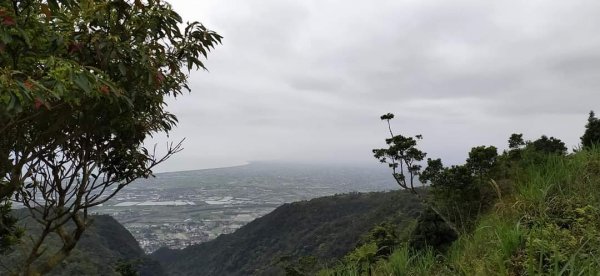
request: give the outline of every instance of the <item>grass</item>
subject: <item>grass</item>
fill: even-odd
[[[511,193],[502,196],[492,210],[480,218],[474,231],[470,234],[461,236],[444,254],[438,256],[431,250],[413,252],[406,246],[396,249],[391,256],[372,265],[370,270],[372,275],[600,275],[600,149],[590,149],[566,156],[535,156],[525,157],[517,167],[509,182]],[[342,266],[339,271],[346,270],[343,274],[331,273],[322,275],[367,275],[364,271],[352,270],[352,267]]]

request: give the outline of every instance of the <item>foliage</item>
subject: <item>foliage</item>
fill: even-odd
[[[590,111],[588,121],[586,125],[584,134],[581,138],[581,143],[583,147],[591,147],[596,144],[600,143],[600,121],[595,115],[594,111]]]
[[[437,262],[436,254],[433,250],[427,249],[415,251],[406,245],[401,245],[391,254],[387,260],[381,260],[374,264],[368,266],[364,262],[362,267],[354,264],[342,265],[320,271],[317,275],[324,276],[343,276],[366,275],[420,275],[424,276],[429,275],[436,275],[433,270]]]
[[[398,225],[390,222],[384,222],[380,224],[373,227],[363,238],[362,244],[372,243],[376,245],[377,249],[376,256],[379,257],[384,256],[388,256],[392,253],[393,249],[399,245],[400,241],[400,234],[398,230]]]
[[[389,261],[381,264],[377,267],[375,269],[377,275],[421,275],[423,276],[432,274],[432,269],[437,262],[435,252],[427,248],[419,251],[412,250],[407,246],[401,247],[390,256]]]
[[[143,139],[158,132],[167,132],[176,124],[176,117],[164,109],[166,97],[179,95],[187,89],[187,70],[205,67],[199,59],[221,41],[221,37],[197,22],[187,24],[180,28],[181,18],[167,2],[155,1],[98,0],[94,1],[52,0],[13,0],[0,3],[0,64],[0,130],[4,138],[0,146],[0,199],[4,200],[13,196],[30,210],[32,216],[46,229],[34,240],[30,255],[23,263],[23,274],[45,274],[59,264],[75,246],[88,224],[87,209],[106,201],[135,179],[152,176],[152,168],[180,150],[180,144],[170,144],[162,157],[143,146]],[[49,233],[57,233],[65,243],[56,253],[40,249]],[[76,227],[67,232],[65,225],[70,220]],[[49,256],[45,262],[38,262],[43,255]]]
[[[521,133],[518,134],[514,133],[509,137],[508,144],[509,149],[518,149],[525,145],[526,144],[523,138],[523,134]]]
[[[12,246],[18,243],[19,238],[22,236],[22,228],[16,226],[18,220],[11,215],[11,208],[12,204],[10,202],[0,203],[0,255],[12,249]]]
[[[565,144],[559,139],[552,137],[549,138],[543,134],[540,138],[532,142],[531,146],[535,151],[540,152],[546,154],[554,154],[565,155],[567,151]]]
[[[518,134],[514,133],[509,137],[508,143],[509,149],[508,154],[509,158],[513,160],[520,159],[522,150],[526,143],[523,138],[523,134],[522,133]]]
[[[58,266],[47,274],[51,276],[74,275],[95,275],[118,276],[117,268],[122,264],[128,264],[141,275],[150,276],[162,276],[167,275],[156,261],[151,260],[146,256],[135,239],[130,232],[112,217],[105,215],[91,215],[92,222],[69,256]],[[14,251],[4,256],[0,262],[0,275],[11,275],[10,270],[15,273],[19,271],[20,259],[24,258],[28,244],[24,242],[16,246]],[[32,233],[37,234],[43,230],[36,224],[31,217],[26,216],[26,210],[20,209],[15,211],[15,216],[19,218],[19,225],[30,225],[27,230]],[[49,250],[56,250],[62,246],[62,241],[54,234],[46,240],[45,247]]]
[[[125,260],[120,260],[117,264],[115,271],[121,275],[119,276],[140,276],[139,272],[135,268],[136,263],[134,262],[129,261]]]
[[[421,175],[420,179],[424,182],[431,182],[432,204],[438,208],[438,212],[440,212],[459,229],[461,233],[467,233],[473,226],[476,220],[484,209],[489,207],[490,203],[494,200],[489,191],[491,187],[488,183],[492,177],[492,172],[497,166],[498,155],[497,150],[494,146],[479,146],[471,149],[465,165],[456,165],[448,167],[444,167],[441,159],[427,159],[427,166]],[[420,234],[421,237],[434,237],[434,233],[438,232],[443,233],[448,229],[443,229],[436,230],[431,234]],[[436,241],[432,241],[432,245],[440,243]],[[434,230],[426,226],[422,229],[427,229]],[[438,224],[429,224],[433,226]]]
[[[412,245],[397,248],[387,260],[383,259],[371,264],[372,275],[600,275],[600,232],[600,196],[597,192],[600,187],[600,148],[586,147],[574,154],[566,155],[566,149],[561,141],[555,138],[543,137],[533,142],[525,142],[521,134],[513,134],[509,140],[509,151],[497,157],[487,176],[499,180],[489,182],[497,196],[493,202],[487,194],[473,202],[491,202],[489,209],[476,218],[472,230],[460,235],[439,258],[424,257],[431,248]],[[465,184],[471,181],[479,185],[479,173],[471,173],[471,180],[466,176],[473,166],[457,166],[445,168],[439,159],[429,160],[420,177],[432,182],[431,193],[436,194],[435,183]],[[354,265],[343,265],[332,269],[322,271],[324,275],[365,275]],[[414,233],[433,233],[416,229],[428,225],[419,221],[412,237],[413,241],[420,236]],[[421,238],[426,241],[435,240],[431,238]],[[459,196],[453,200],[464,200]],[[461,181],[451,181],[452,177]]]
[[[600,213],[597,206],[582,204],[578,198],[560,198],[556,197],[551,199],[549,207],[544,214],[530,214],[526,216],[531,231],[527,238],[525,247],[528,257],[524,264],[529,273],[544,273],[560,271],[566,269],[570,266],[578,267],[583,263],[597,262],[600,245]],[[574,252],[577,257],[573,260]],[[541,220],[537,218],[541,215]]]
[[[458,237],[456,233],[450,229],[447,225],[436,213],[429,209],[425,209],[425,211],[418,217],[416,225],[410,235],[408,242],[409,247],[416,250],[421,250],[429,248],[439,251],[445,251]]]
[[[425,158],[426,154],[417,148],[417,141],[423,138],[420,134],[413,137],[406,137],[402,135],[394,135],[391,129],[390,120],[394,118],[393,114],[389,113],[381,116],[381,120],[386,120],[391,137],[386,139],[385,141],[388,146],[387,148],[373,149],[374,157],[382,163],[387,164],[393,171],[393,177],[402,189],[408,189],[415,194],[417,193],[415,189],[415,180],[421,170],[421,166],[417,163]]]
[[[349,263],[354,265],[360,274],[366,274],[371,275],[371,264],[374,263],[377,258],[378,252],[378,246],[374,242],[370,242],[372,243],[367,243],[360,246],[348,254],[345,258],[345,262]]]
[[[387,164],[392,170],[392,175],[399,186],[404,190],[408,190],[429,208],[438,214],[454,232],[459,233],[459,230],[451,219],[447,218],[446,215],[438,210],[435,203],[430,202],[415,189],[415,180],[420,177],[421,184],[425,184],[429,177],[434,177],[442,168],[441,160],[434,160],[428,159],[428,163],[437,165],[434,172],[433,169],[423,171],[425,175],[424,178],[421,171],[422,167],[419,163],[426,157],[426,153],[417,148],[417,141],[422,139],[422,135],[415,135],[415,137],[406,137],[402,135],[394,135],[390,122],[394,117],[393,113],[388,113],[380,117],[381,120],[386,121],[390,136],[385,141],[388,146],[387,148],[373,149],[374,157],[382,163]]]
[[[297,276],[310,275],[312,271],[314,271],[316,266],[318,265],[318,259],[313,256],[305,256],[301,257],[295,262],[291,262],[291,257],[287,256],[282,258],[284,263],[286,264],[284,270],[286,276]]]
[[[170,275],[192,275],[199,270],[209,275],[280,275],[294,271],[311,276],[324,266],[331,266],[358,246],[371,242],[370,234],[380,238],[380,245],[390,240],[375,229],[384,221],[399,235],[408,228],[423,208],[417,199],[408,192],[394,191],[362,194],[357,193],[318,198],[306,201],[282,205],[270,213],[249,223],[231,234],[219,236],[214,240],[180,250],[160,249],[150,256],[162,264]],[[318,260],[317,264],[306,263],[312,256]],[[383,252],[379,246],[376,251]]]
[[[470,169],[466,166],[451,166],[442,170],[436,180],[432,182],[431,186],[432,190],[433,200],[440,211],[444,213],[449,220],[463,233],[467,232],[474,220],[477,216],[479,211],[481,194],[480,188]]]
[[[496,164],[497,156],[498,158],[497,148],[493,146],[479,146],[471,149],[468,159],[466,161],[466,165],[474,174],[478,176],[480,180],[480,184],[484,182],[483,178],[489,176],[489,174],[492,169]]]

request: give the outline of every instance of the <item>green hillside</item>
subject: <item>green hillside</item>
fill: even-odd
[[[600,275],[600,192],[600,148],[588,148],[569,155],[549,154],[523,151],[516,161],[505,160],[495,177],[502,180],[490,183],[496,195],[489,209],[476,218],[474,227],[460,237],[447,248],[441,250],[434,247],[414,248],[408,241],[397,247],[390,256],[378,256],[366,247],[358,248],[341,260],[343,264],[320,271],[321,275],[524,275]],[[503,155],[508,158],[509,153]]]
[[[161,249],[150,256],[159,261],[170,275],[283,275],[287,272],[312,274],[325,265],[330,265],[353,249],[365,234],[379,224],[386,222],[395,225],[398,230],[404,229],[417,217],[421,207],[419,202],[407,193],[398,191],[361,194],[357,193],[325,197],[283,205],[272,212],[246,225],[232,234],[222,235],[212,241],[188,247],[182,250]]]
[[[147,258],[134,237],[119,223],[112,217],[105,215],[92,216],[93,221],[69,257],[48,275],[60,276],[65,275],[121,275],[118,271],[119,266],[128,265],[136,270],[143,276],[159,276],[166,275],[160,265],[156,262]],[[7,256],[2,256],[2,267],[0,267],[0,275],[10,275],[9,271],[16,272],[20,270],[21,250],[18,246],[13,253]],[[33,233],[40,231],[39,226],[28,218],[23,216],[23,212],[18,212],[21,219],[20,223]],[[57,250],[60,245],[57,237],[52,236],[48,241],[47,250]],[[26,247],[28,243],[25,239],[21,246]]]

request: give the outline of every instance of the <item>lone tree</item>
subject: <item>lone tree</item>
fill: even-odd
[[[157,133],[170,131],[178,121],[174,115],[165,110],[165,98],[179,96],[189,88],[187,84],[188,72],[193,69],[205,68],[201,60],[213,47],[221,42],[221,37],[197,22],[182,24],[182,19],[169,4],[159,0],[13,0],[0,2],[0,134],[0,202],[15,200],[25,205],[33,219],[41,225],[42,231],[27,244],[29,252],[13,273],[25,275],[41,275],[50,271],[64,260],[75,246],[89,224],[88,209],[105,202],[134,180],[151,176],[153,168],[181,149],[181,143],[169,144],[163,156],[143,146],[144,138]],[[51,234],[57,234],[63,246],[53,253],[45,248],[44,243]],[[14,223],[0,224],[0,234],[8,236],[14,235]]]
[[[389,130],[390,138],[385,139],[388,148],[373,149],[374,157],[382,163],[387,164],[392,170],[392,174],[397,184],[403,189],[409,191],[420,199],[424,204],[438,215],[451,229],[454,233],[459,234],[460,232],[454,223],[432,203],[419,193],[415,187],[415,181],[421,174],[422,165],[418,164],[426,158],[426,153],[417,148],[417,141],[422,139],[422,135],[416,135],[413,137],[406,137],[402,135],[394,135],[390,122],[394,117],[393,113],[388,113],[380,117],[381,120],[386,121]],[[427,171],[425,178],[421,176],[422,184],[426,181],[428,176],[434,179],[443,168],[443,166],[440,159],[433,160],[428,158],[428,163],[432,169]]]
[[[523,149],[527,144],[527,143],[523,138],[523,134],[521,133],[518,134],[514,133],[509,137],[508,142],[509,148],[508,155],[510,159],[515,160],[520,159]]]
[[[512,133],[508,140],[509,149],[512,150],[518,150],[522,148],[522,147],[526,145],[526,143],[523,138],[523,134],[522,133],[516,134],[518,133]]]
[[[583,136],[581,138],[581,142],[583,147],[587,148],[591,147],[600,143],[600,121],[595,115],[594,111],[590,111],[589,115],[588,122],[585,127],[585,131]]]

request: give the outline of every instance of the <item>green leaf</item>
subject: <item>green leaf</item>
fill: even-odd
[[[31,49],[31,40],[29,34],[24,31],[23,29],[19,29],[19,32],[20,36],[23,40],[29,49],[30,47]]]
[[[126,76],[127,70],[124,64],[122,62],[118,64],[118,67],[120,72],[122,76]]]
[[[91,93],[91,89],[90,84],[88,80],[84,74],[77,74],[73,80],[77,86],[89,94]]]
[[[21,112],[22,111],[22,107],[19,99],[18,96],[13,93],[10,93],[11,97],[11,98],[8,105],[8,110],[13,110],[17,113]]]
[[[12,42],[13,40],[12,36],[7,32],[3,32],[1,35],[1,39],[3,43],[8,44]]]

